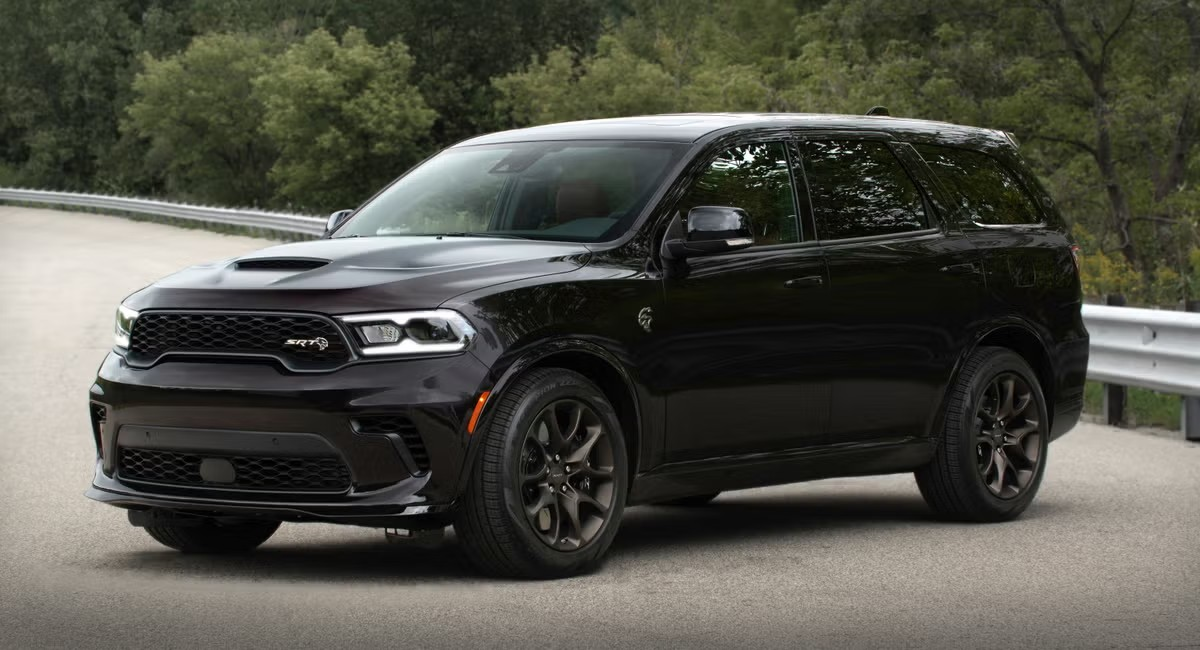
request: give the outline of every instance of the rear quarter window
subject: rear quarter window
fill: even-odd
[[[1043,218],[1034,201],[1014,174],[995,158],[981,152],[935,145],[917,144],[913,146],[931,168],[944,188],[951,193],[950,200],[970,220],[979,225],[1007,225],[1040,224]]]

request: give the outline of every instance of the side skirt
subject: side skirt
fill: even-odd
[[[931,460],[935,445],[929,438],[912,438],[850,443],[665,464],[635,478],[628,501],[629,505],[653,503],[693,495],[729,490],[752,488],[837,477],[885,474],[912,471]]]

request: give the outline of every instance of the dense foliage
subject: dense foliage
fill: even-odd
[[[886,104],[894,115],[939,119],[1012,131],[1072,224],[1082,247],[1087,293],[1122,292],[1138,303],[1169,305],[1200,296],[1200,200],[1197,141],[1200,136],[1200,0],[543,0],[404,0],[393,4],[322,0],[6,0],[0,7],[0,184],[99,191],[319,212],[353,205],[425,155],[474,133],[559,120],[676,111],[792,111],[860,113],[874,104]]]

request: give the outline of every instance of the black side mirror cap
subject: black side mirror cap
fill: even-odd
[[[752,246],[754,242],[753,232],[749,215],[741,208],[721,206],[698,206],[689,211],[687,219],[687,232],[683,235],[681,225],[673,224],[666,234],[661,251],[662,257],[671,260],[684,259],[688,257],[717,254],[739,250]]]
[[[345,209],[331,213],[326,221],[324,236],[327,237],[343,223],[344,223],[355,210]]]

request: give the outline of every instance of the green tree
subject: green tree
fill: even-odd
[[[276,147],[260,128],[266,111],[254,91],[253,80],[266,68],[278,46],[264,38],[242,34],[212,34],[195,38],[183,53],[161,59],[144,56],[144,69],[132,83],[136,98],[127,110],[126,130],[149,141],[148,164],[164,174],[168,191],[174,196],[229,205],[266,205],[272,194],[268,173],[276,157]]]
[[[369,43],[363,30],[349,29],[340,43],[326,31],[319,29],[289,48],[255,83],[265,108],[263,130],[279,147],[280,155],[270,173],[281,194],[297,209],[325,211],[357,205],[388,181],[422,158],[429,149],[428,132],[436,117],[409,78],[413,60],[399,40],[378,47]]]
[[[11,173],[17,183],[40,187],[81,190],[88,189],[116,139],[117,114],[113,109],[128,83],[131,60],[128,45],[138,30],[139,3],[116,0],[7,0],[0,4],[0,160],[17,171]]]
[[[631,5],[631,15],[600,40],[595,53],[582,59],[565,47],[553,52],[543,61],[533,61],[523,70],[496,78],[493,84],[498,92],[498,108],[522,125],[573,119],[687,111],[755,111],[780,109],[777,84],[783,66],[795,49],[793,33],[798,19],[798,3],[781,0],[638,0]]]
[[[1199,243],[1196,214],[1200,206],[1195,163],[1200,116],[1200,20],[1194,3],[1111,0],[1067,5],[1057,0],[1002,4],[980,0],[926,0],[910,3],[861,0],[830,4],[810,16],[798,34],[806,43],[803,54],[790,64],[792,103],[809,103],[822,110],[857,111],[872,103],[890,104],[893,114],[934,118],[1014,131],[1069,218],[1086,225],[1101,253],[1116,251],[1140,274],[1145,292],[1187,291],[1187,284],[1169,279],[1188,275],[1188,251]],[[1170,268],[1174,274],[1155,273],[1158,267]]]
[[[620,15],[621,0],[407,0],[394,3],[342,3],[327,21],[327,29],[337,34],[352,26],[366,29],[371,43],[382,44],[397,38],[407,44],[414,59],[413,78],[425,99],[438,116],[433,128],[433,138],[440,145],[447,145],[477,134],[508,127],[506,116],[498,116],[491,110],[496,96],[489,80],[515,70],[561,45],[578,57],[592,50],[606,20]]]

